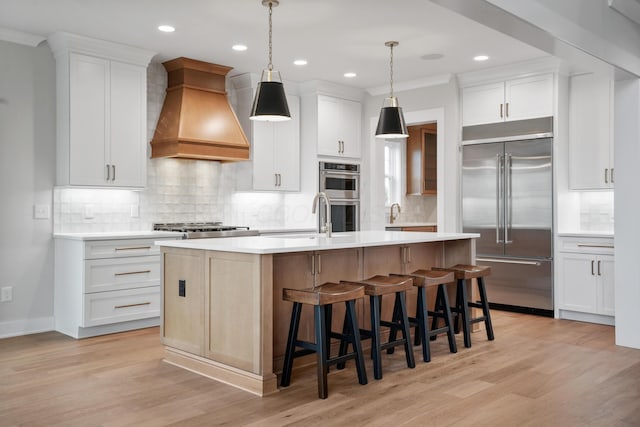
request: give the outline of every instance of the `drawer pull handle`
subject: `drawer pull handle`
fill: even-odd
[[[120,309],[124,308],[140,306],[150,305],[152,303],[150,302],[145,302],[141,303],[131,304],[115,306],[114,308],[116,309]]]
[[[133,246],[131,247],[116,247],[115,250],[116,251],[137,250],[145,250],[143,249],[150,250],[151,248],[151,246]]]
[[[614,247],[614,245],[599,244],[577,244],[578,247],[582,247],[601,248],[608,248],[613,249]]]
[[[114,273],[115,276],[120,276],[136,274],[140,274],[151,273],[151,270],[144,270],[140,271],[125,272],[119,273]]]

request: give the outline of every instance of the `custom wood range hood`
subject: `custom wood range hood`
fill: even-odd
[[[166,96],[151,145],[153,158],[167,157],[225,161],[249,160],[249,143],[233,110],[228,101],[225,86],[225,76],[233,68],[181,57],[162,63],[168,73],[168,84]]]

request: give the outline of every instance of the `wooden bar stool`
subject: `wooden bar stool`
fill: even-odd
[[[458,323],[458,319],[461,318],[464,338],[464,343],[467,348],[471,347],[471,325],[474,323],[484,322],[488,340],[494,340],[494,335],[491,320],[489,306],[484,279],[484,277],[490,275],[491,271],[491,267],[485,266],[458,264],[454,266],[446,268],[433,268],[436,270],[441,270],[453,272],[457,281],[456,298],[456,304],[451,310],[456,313],[456,331],[459,331]],[[468,300],[467,289],[466,282],[474,278],[476,279],[480,296],[480,302],[473,302]],[[476,318],[471,318],[469,307],[482,309],[483,315]]]
[[[388,276],[376,275],[366,280],[355,282],[340,282],[344,283],[351,283],[365,286],[364,293],[370,297],[371,324],[371,330],[360,329],[362,339],[372,339],[372,354],[375,379],[382,379],[382,372],[381,353],[383,349],[388,349],[396,346],[403,345],[405,349],[407,366],[411,368],[415,368],[415,363],[411,344],[410,327],[406,306],[406,291],[413,287],[413,279],[408,277]],[[395,294],[393,321],[381,320],[381,306],[382,296]],[[386,343],[381,343],[380,334],[382,326],[389,327],[393,336],[399,329],[402,333],[402,339],[390,340]],[[342,341],[340,348],[340,355],[346,352],[347,342]],[[337,368],[342,368],[343,364],[339,364]]]
[[[422,342],[423,362],[430,362],[431,357],[429,341],[436,338],[440,333],[447,333],[449,348],[451,353],[456,353],[457,351],[454,329],[446,285],[455,282],[454,272],[445,271],[419,269],[407,275],[398,274],[395,276],[410,277],[413,279],[413,285],[418,288],[416,314],[415,318],[409,317],[410,324],[416,327],[414,344],[418,345]],[[433,312],[428,310],[427,297],[427,289],[437,285],[436,299]],[[438,319],[443,319],[445,325],[438,328]],[[428,316],[432,316],[432,324],[430,329],[428,325]],[[392,335],[391,339],[395,339],[395,334]],[[391,353],[393,349],[387,351]]]
[[[347,284],[327,283],[312,289],[283,289],[283,300],[294,302],[280,386],[285,387],[289,386],[290,382],[294,358],[313,353],[317,353],[318,394],[321,399],[327,398],[328,394],[327,376],[330,365],[344,362],[350,359],[355,359],[359,384],[368,384],[361,345],[361,341],[355,308],[355,300],[364,297],[364,287]],[[302,304],[314,305],[315,343],[299,340],[297,338],[301,314]],[[331,332],[331,310],[332,304],[344,302],[346,306],[345,321],[345,329],[342,334]],[[352,343],[354,351],[350,353],[345,353],[335,358],[330,358],[329,346],[331,337],[338,338],[345,344]],[[298,346],[303,350],[295,350]]]

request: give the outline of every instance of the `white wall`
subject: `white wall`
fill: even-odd
[[[408,124],[420,123],[420,121],[412,122],[411,118],[417,115],[423,117],[435,117],[443,113],[444,125],[438,124],[438,135],[443,137],[443,170],[438,171],[439,185],[443,184],[443,191],[439,191],[438,200],[442,202],[442,206],[437,206],[439,231],[448,232],[459,231],[459,189],[458,168],[460,160],[459,151],[459,119],[458,106],[459,102],[457,82],[452,78],[448,83],[396,93]],[[382,143],[377,144],[372,135],[371,123],[376,124],[385,95],[367,97],[364,103],[363,172],[368,178],[365,183],[363,201],[366,205],[363,211],[363,229],[379,229],[384,226],[386,210],[384,208],[384,195],[379,194],[384,189],[382,177],[383,169],[383,156]],[[428,217],[421,220],[428,221]]]
[[[640,210],[640,200],[638,186],[640,179],[640,120],[640,79],[617,81],[615,87],[615,154],[616,192],[615,203],[615,276],[616,344],[640,349],[640,311],[637,306],[640,299],[640,277],[638,273],[638,262],[640,235],[640,222],[637,217]]]
[[[33,204],[52,205],[52,191],[55,175],[55,64],[52,53],[46,44],[36,48],[0,41],[0,199],[2,203],[0,214],[0,287],[13,286],[13,302],[0,303],[0,337],[52,329],[53,322],[53,263],[52,220],[33,220]]]

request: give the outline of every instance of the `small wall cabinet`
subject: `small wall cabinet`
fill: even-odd
[[[160,312],[160,264],[159,251],[153,241],[176,237],[131,238],[101,239],[56,236],[55,243],[54,313],[56,330],[72,337],[80,338],[158,325]]]
[[[235,110],[244,131],[251,143],[251,160],[247,162],[240,162],[236,164],[236,189],[244,191],[300,191],[300,101],[298,96],[290,93],[286,94],[292,120],[277,122],[253,121],[249,119],[254,95],[258,81],[258,75],[244,74],[230,78],[236,94]]]
[[[57,33],[48,38],[56,59],[57,91],[57,184],[69,186],[122,187],[143,188],[146,184],[146,155],[147,107],[146,68],[153,54],[143,50],[65,33]]]
[[[613,324],[613,317],[615,313],[614,297],[615,293],[613,239],[609,238],[596,239],[592,237],[581,238],[575,237],[563,237],[560,241],[560,249],[558,257],[558,280],[556,280],[559,314],[561,318],[588,321],[607,324]]]
[[[437,194],[437,123],[408,127],[409,136],[406,143],[406,169],[407,195],[433,195]]]
[[[317,100],[317,151],[318,155],[358,158],[361,156],[361,105],[359,102],[323,95],[318,95]]]
[[[511,79],[504,81],[466,87],[462,88],[462,125],[465,126],[528,119],[540,117],[553,116],[553,95],[554,91],[553,74],[548,73],[535,76]]]
[[[613,79],[605,75],[592,73],[572,76],[570,80],[569,105],[569,188],[574,190],[612,189],[615,181],[613,156]]]

